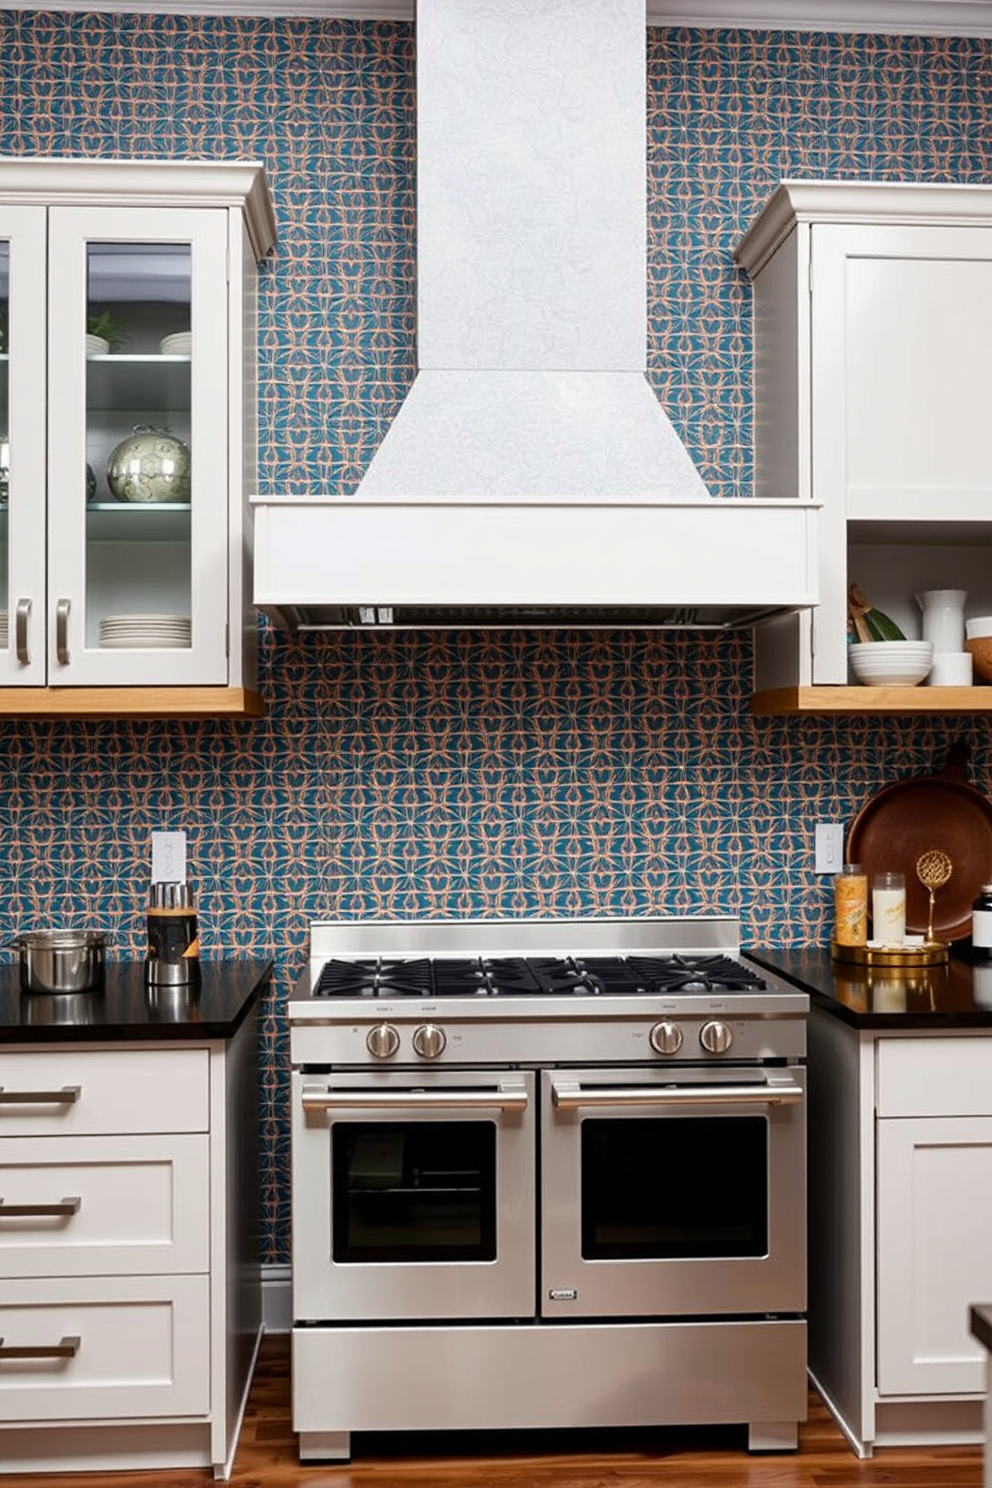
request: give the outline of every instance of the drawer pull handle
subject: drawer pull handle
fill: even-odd
[[[51,1104],[68,1105],[77,1102],[81,1093],[81,1086],[66,1086],[56,1091],[12,1091],[0,1086],[0,1104]]]
[[[81,1340],[79,1336],[63,1336],[58,1344],[48,1345],[4,1345],[4,1341],[0,1337],[0,1360],[11,1359],[20,1359],[73,1358],[79,1351]]]
[[[78,1212],[81,1206],[81,1197],[64,1197],[59,1203],[9,1204],[0,1197],[0,1218],[49,1217],[70,1216]]]

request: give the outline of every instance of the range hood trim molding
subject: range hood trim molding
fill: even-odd
[[[681,505],[588,503],[571,507],[571,521],[562,526],[561,507],[551,503],[489,501],[484,504],[272,498],[253,498],[256,533],[255,604],[291,632],[309,624],[308,615],[332,606],[412,606],[440,613],[446,607],[567,607],[591,616],[597,608],[630,606],[687,613],[683,629],[699,628],[690,611],[770,613],[810,608],[816,601],[818,504],[797,500],[726,500]]]

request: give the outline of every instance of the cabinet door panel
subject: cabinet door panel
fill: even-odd
[[[969,1305],[992,1293],[992,1118],[881,1119],[877,1123],[877,1386],[882,1395],[982,1393],[985,1379],[983,1351],[969,1333]]]
[[[204,1135],[89,1138],[0,1139],[0,1274],[8,1276],[93,1275],[206,1272],[209,1264],[208,1137]],[[44,1213],[68,1200],[67,1213]]]
[[[49,212],[51,417],[50,421],[49,680],[53,685],[225,684],[228,680],[226,627],[228,599],[228,340],[226,272],[230,218],[225,210],[56,207]],[[86,325],[110,335],[109,349],[86,343]],[[87,501],[85,465],[94,469],[96,497]]]
[[[869,591],[879,558],[866,573],[847,572],[846,522],[986,522],[992,505],[992,427],[987,414],[992,396],[992,228],[818,223],[812,230],[811,373],[813,499],[823,502],[821,600],[813,621],[813,683],[840,684],[847,682],[846,595],[849,580]],[[907,617],[918,635],[919,616]]]
[[[25,686],[43,684],[46,670],[45,611],[46,454],[45,442],[46,349],[45,208],[0,206],[0,683]]]

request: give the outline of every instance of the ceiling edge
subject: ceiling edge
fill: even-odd
[[[856,32],[861,33],[977,37],[992,37],[992,0],[647,0],[647,21],[651,26],[681,26],[719,29]],[[150,14],[272,16],[389,21],[413,21],[414,0],[156,0],[152,3],[119,3],[115,0],[41,0],[37,3],[7,6],[8,10],[82,12],[125,12]]]

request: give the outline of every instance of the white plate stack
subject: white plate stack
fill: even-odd
[[[191,352],[191,332],[185,331],[166,336],[160,340],[160,353],[164,355],[189,356]]]
[[[0,649],[5,650],[8,648],[9,638],[9,616],[5,609],[0,612]]]
[[[147,614],[131,614],[127,615],[109,615],[101,619],[99,629],[99,645],[105,648],[188,648],[191,644],[191,620],[187,617]]]

